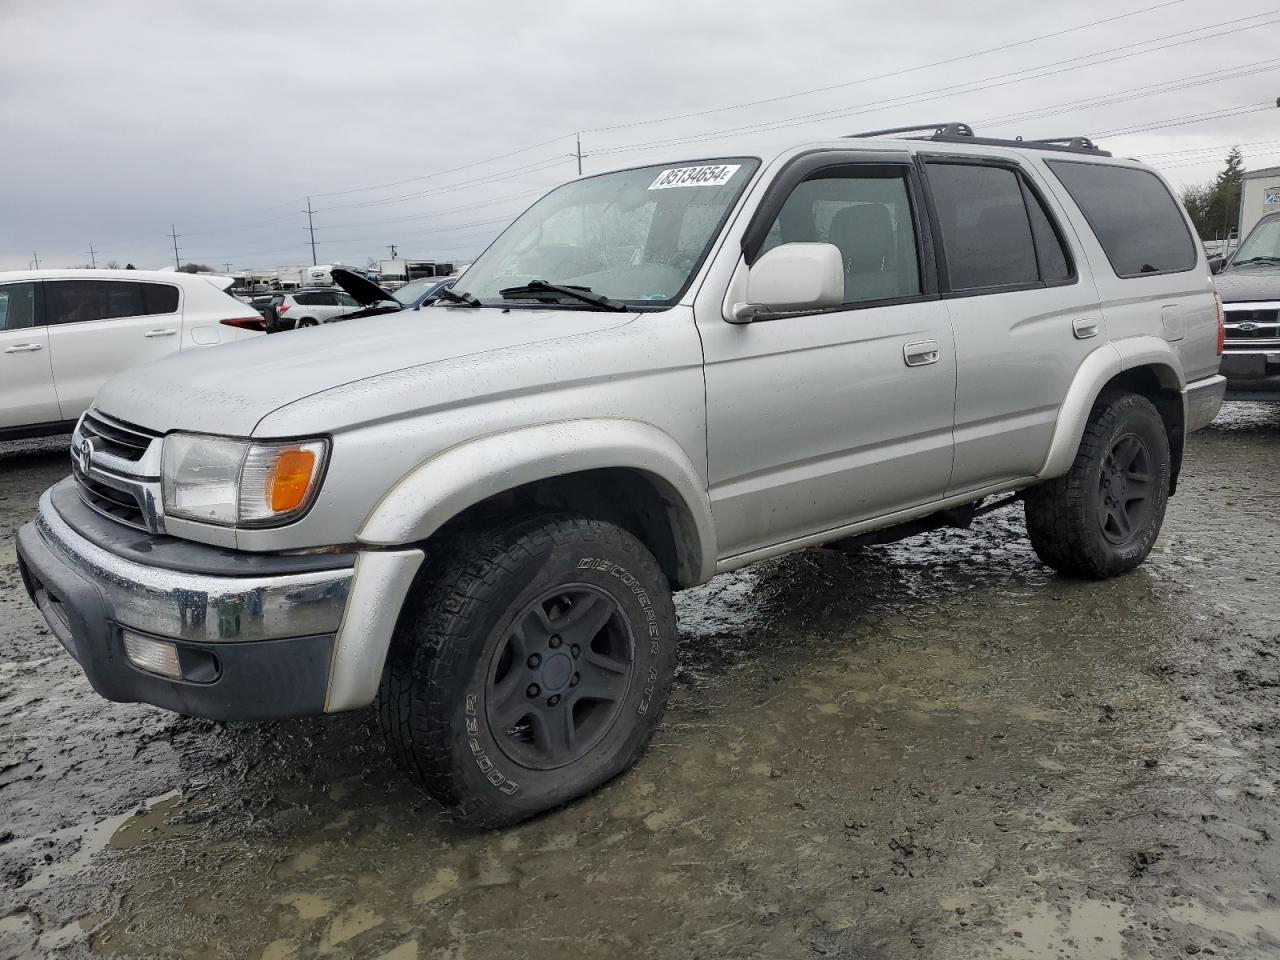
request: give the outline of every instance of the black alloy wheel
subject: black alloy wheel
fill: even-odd
[[[628,624],[614,598],[585,583],[556,588],[528,605],[515,617],[505,641],[495,653],[491,664],[486,700],[489,727],[503,752],[513,761],[531,769],[549,770],[570,764],[588,753],[616,720],[631,684],[634,668],[634,641]]]

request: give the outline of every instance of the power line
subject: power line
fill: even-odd
[[[1235,79],[1280,68],[1280,58],[1272,58],[1241,65],[1221,68],[1204,73],[1190,75],[1130,89],[1127,93],[1118,92],[1102,96],[1066,102],[1043,108],[995,117],[980,119],[978,123],[1005,123],[1044,118],[1083,109],[1126,102],[1162,93],[1173,92],[1227,79]]]
[[[1242,115],[1254,112],[1275,109],[1273,102],[1267,101],[1262,103],[1223,108],[1218,110],[1167,119],[1148,124],[1090,134],[1094,138],[1124,136],[1136,133],[1147,132],[1211,120]]]
[[[956,95],[983,91],[1142,55],[1165,49],[1245,31],[1280,22],[1280,18],[1138,50],[1131,49],[1211,28],[1203,27],[1124,45],[1106,50],[971,81],[966,81],[909,94],[806,114],[655,141],[642,142],[595,150],[597,154],[625,153],[657,146],[667,146],[719,139],[731,135],[769,131],[810,124],[817,121],[857,115],[895,107],[912,106]],[[1254,19],[1264,14],[1258,14],[1225,23],[1232,24]],[[1133,50],[1128,53],[1116,53],[1124,50]]]
[[[1133,11],[994,47],[924,64],[912,66],[889,72],[789,94],[674,115],[586,129],[581,132],[596,133],[704,116],[716,113],[779,102],[830,91],[956,63],[993,53],[1002,52],[1043,40],[1061,36],[1172,6],[1178,5],[1186,0],[1172,0]]]
[[[498,155],[471,162],[460,166],[415,177],[384,183],[335,191],[316,193],[311,196],[317,197],[342,196],[348,194],[388,188],[430,179],[473,168],[484,164],[511,157],[562,141],[573,135],[564,134],[554,138]]]

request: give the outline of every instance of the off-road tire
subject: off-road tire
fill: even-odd
[[[430,794],[462,821],[477,828],[508,825],[564,804],[604,783],[632,765],[646,747],[658,723],[670,689],[676,661],[675,617],[668,581],[651,553],[633,535],[614,525],[567,514],[544,514],[463,531],[436,549],[408,597],[391,644],[378,695],[377,712],[390,754],[422,783]],[[513,698],[500,696],[495,670],[512,670],[511,645],[521,646],[539,623],[567,623],[576,610],[593,610],[594,598],[616,604],[598,637],[627,644],[632,656],[630,672],[618,689],[611,719],[603,715],[586,754],[551,769],[515,755],[517,751],[536,752],[537,738],[517,726],[491,730],[489,710]],[[585,684],[575,699],[559,676],[542,693],[562,689],[572,723],[580,708],[596,710]],[[541,598],[565,589],[589,598],[580,605],[545,607]],[[541,648],[547,670],[570,650],[566,640],[558,651]],[[516,617],[531,627],[514,630]],[[519,667],[531,670],[532,654]],[[531,676],[526,693],[540,677]]]
[[[1145,397],[1129,392],[1107,391],[1096,401],[1072,466],[1065,475],[1031,489],[1025,497],[1026,524],[1031,543],[1040,560],[1063,575],[1093,579],[1104,579],[1132,570],[1144,561],[1158,537],[1167,504],[1171,471],[1170,445],[1163,420],[1153,404]],[[1144,449],[1149,481],[1147,502],[1140,522],[1134,524],[1128,536],[1118,533],[1113,520],[1107,521],[1107,498],[1115,493],[1114,456],[1118,444],[1128,444],[1135,437]],[[1128,486],[1118,496],[1125,497],[1132,491]],[[1123,483],[1133,483],[1127,475]],[[1104,487],[1104,479],[1114,487]]]

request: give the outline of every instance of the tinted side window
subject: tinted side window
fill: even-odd
[[[146,313],[139,284],[134,282],[85,280],[46,281],[45,286],[47,316],[49,324],[73,323],[142,315]]]
[[[311,306],[318,305],[314,294],[296,294],[294,298],[295,303],[300,306]]]
[[[914,225],[904,170],[891,167],[878,168],[855,166],[826,169],[797,185],[783,205],[762,246],[761,253],[787,242],[826,242],[837,246],[842,256],[845,273],[845,303],[854,303],[915,296],[922,292]]]
[[[942,235],[947,272],[952,290],[967,290],[1034,283],[1040,280],[1031,226],[1018,176],[1013,170],[1004,167],[955,163],[927,163],[927,171]]]
[[[1041,200],[1032,194],[1028,196],[1028,211],[1038,257],[1041,277],[1044,281],[1052,283],[1068,280],[1073,274],[1072,268],[1061,240]]]
[[[177,311],[179,298],[177,287],[166,284],[152,283],[141,283],[145,313],[149,315],[173,313]]]
[[[31,282],[0,285],[0,331],[32,327],[35,322],[35,304],[36,284]]]
[[[1081,209],[1105,252],[1117,277],[1128,278],[1154,273],[1187,271],[1195,267],[1197,258],[1195,246],[1179,206],[1160,179],[1148,171],[1104,164],[1063,161],[1048,161],[1049,166]]]

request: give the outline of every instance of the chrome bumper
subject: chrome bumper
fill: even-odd
[[[118,624],[170,639],[204,643],[266,640],[337,632],[340,625],[355,570],[349,569],[282,575],[265,579],[245,577],[214,577],[144,566],[117,556],[81,537],[55,512],[48,490],[41,498],[35,523],[49,548],[60,560],[98,588]]]
[[[237,571],[243,561],[245,575],[211,575],[139,562],[139,556],[167,551],[168,545],[131,542],[127,557],[112,551],[110,538],[94,542],[70,525],[58,508],[88,510],[76,498],[55,504],[56,487],[42,495],[37,517],[18,532],[17,551],[24,584],[57,638],[80,664],[94,688],[109,700],[146,702],[190,715],[235,720],[298,715],[360,708],[373,702],[401,605],[424,556],[420,549],[368,551],[345,557],[334,569],[282,569],[280,559],[246,554],[233,559]],[[127,631],[174,644],[182,670],[182,679],[150,673],[131,663],[123,641]],[[207,666],[198,672],[186,670],[197,658]],[[209,560],[226,566],[225,553]],[[78,514],[65,515],[79,524]]]
[[[1189,433],[1206,427],[1215,419],[1222,405],[1226,389],[1226,378],[1220,375],[1215,375],[1188,384],[1184,391],[1186,416],[1186,431]]]

